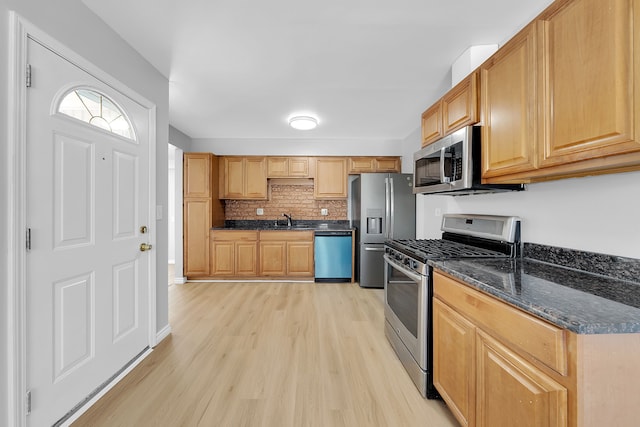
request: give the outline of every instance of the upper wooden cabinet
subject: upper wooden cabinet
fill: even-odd
[[[482,132],[483,176],[484,178],[531,170],[537,166],[536,149],[536,117],[535,66],[536,62],[535,41],[535,25],[529,25],[507,43],[481,66],[481,92],[483,120]]]
[[[483,178],[485,182],[528,182],[566,177],[640,169],[640,0],[558,0],[538,16],[531,24],[505,45],[481,67],[482,73],[481,89],[483,124]]]
[[[442,105],[440,100],[439,100],[422,114],[422,147],[436,141],[444,136],[442,121]]]
[[[185,153],[183,157],[183,197],[195,197],[206,198],[211,197],[211,192],[212,180],[211,171],[212,153]]]
[[[401,169],[399,157],[349,157],[349,167],[348,174],[355,174],[377,172],[382,172],[399,173]]]
[[[476,124],[479,120],[478,93],[478,72],[474,71],[468,76],[448,92],[439,100],[422,114],[422,145],[423,147],[465,126]]]
[[[309,161],[309,157],[267,157],[267,178],[286,178],[290,177],[299,178],[307,178],[310,176]]]
[[[640,150],[640,144],[634,130],[640,123],[638,117],[638,88],[634,86],[640,83],[640,67],[634,64],[640,65],[640,22],[638,22],[640,2],[624,0],[576,0],[559,2],[542,15],[538,23],[540,30],[540,47],[543,53],[540,68],[541,85],[545,128],[543,149],[540,153],[540,166],[543,167]]]
[[[221,162],[220,169],[220,199],[254,199],[263,200],[267,198],[267,186],[266,163],[265,157],[245,157],[228,156],[219,158]]]
[[[315,159],[314,196],[317,199],[345,199],[347,196],[348,176],[347,169],[347,159],[342,157],[320,157]]]

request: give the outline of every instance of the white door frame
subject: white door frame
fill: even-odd
[[[64,45],[45,33],[13,11],[10,11],[9,34],[9,76],[8,99],[8,143],[6,165],[9,178],[8,189],[7,224],[8,252],[6,282],[8,286],[7,297],[7,391],[8,425],[22,427],[26,425],[26,395],[27,391],[26,376],[27,369],[26,362],[26,208],[26,97],[25,71],[27,64],[27,38],[31,37],[46,46],[71,63],[134,100],[149,110],[149,236],[149,243],[156,246],[156,121],[156,108],[155,104],[120,82]],[[149,328],[148,335],[149,347],[156,346],[156,251],[150,251],[149,256]]]

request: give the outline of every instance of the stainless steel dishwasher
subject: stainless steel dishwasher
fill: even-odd
[[[324,231],[315,231],[314,244],[315,282],[350,282],[352,278],[352,233],[350,230],[328,230]]]

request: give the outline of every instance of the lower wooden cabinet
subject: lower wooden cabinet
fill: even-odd
[[[474,425],[475,413],[475,350],[476,326],[448,307],[436,298],[433,302],[433,333],[434,347],[433,354],[434,384],[458,421],[465,426]]]
[[[190,199],[185,199],[183,211],[184,219],[184,275],[188,277],[197,277],[208,276],[210,272],[209,259],[209,235],[206,230],[211,229],[211,198],[195,198]]]
[[[260,241],[260,266],[259,270],[261,276],[285,276],[287,271],[286,264],[287,251],[286,250],[286,242],[282,241]]]
[[[288,231],[227,230],[211,230],[210,235],[211,246],[210,253],[210,277],[314,277],[313,231]]]
[[[556,336],[550,330],[563,331],[550,324],[548,329],[540,329],[540,320],[485,295],[436,272],[434,278],[433,323],[433,350],[434,384],[458,421],[463,426],[491,427],[530,426],[560,427],[569,425],[569,414],[568,391],[571,381],[568,377],[555,371],[561,363],[550,367],[513,342],[520,340],[524,347],[539,348],[554,347]],[[502,330],[491,328],[499,322],[505,325]],[[556,357],[562,360],[563,352]],[[514,325],[518,326],[517,334]]]
[[[546,375],[529,362],[488,334],[478,330],[476,334],[477,348],[476,401],[476,423],[477,427],[512,426],[527,427],[550,426],[567,426],[567,389]]]
[[[213,230],[211,233],[211,258],[210,262],[211,270],[211,276],[237,276],[241,277],[252,276],[256,276],[258,272],[258,231],[236,230]]]
[[[260,262],[259,275],[264,276],[314,277],[314,263],[313,242],[314,236],[312,231],[270,231],[260,231]]]

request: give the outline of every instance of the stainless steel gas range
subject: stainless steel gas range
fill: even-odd
[[[482,258],[515,257],[519,255],[520,245],[520,220],[516,217],[477,215],[444,214],[441,229],[443,233],[441,239],[415,240],[389,240],[385,242],[385,261],[384,278],[385,300],[385,334],[405,368],[423,396],[429,398],[438,398],[439,396],[433,384],[432,371],[432,318],[431,314],[433,287],[430,268],[427,263],[430,260],[440,260],[464,258]]]

